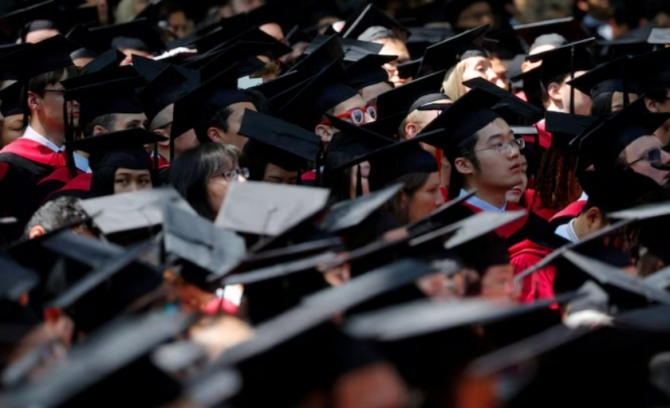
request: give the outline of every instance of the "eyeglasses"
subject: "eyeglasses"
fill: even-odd
[[[475,152],[487,150],[492,150],[496,151],[499,155],[505,155],[512,152],[522,150],[525,146],[525,140],[522,138],[516,138],[506,142],[501,142],[485,148],[474,150],[471,152]]]
[[[225,180],[230,181],[234,181],[238,180],[239,176],[241,176],[248,180],[249,176],[249,169],[247,168],[241,168],[239,169],[234,169],[230,171],[223,172],[221,175]]]
[[[364,108],[354,108],[347,111],[334,117],[341,119],[350,119],[354,125],[360,125],[366,123],[366,114],[370,116],[374,121],[377,117],[377,110],[376,105],[368,105]],[[322,121],[322,124],[327,125],[333,125],[327,118]]]
[[[637,159],[627,164],[629,167],[641,161],[647,161],[652,163],[661,161],[662,152],[662,148],[652,148],[644,153],[644,154]]]

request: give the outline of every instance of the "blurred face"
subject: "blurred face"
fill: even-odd
[[[494,70],[491,60],[488,58],[480,56],[464,59],[465,66],[462,78],[463,78],[463,82],[475,78],[482,78],[504,89],[507,85]]]
[[[381,82],[379,83],[367,86],[359,90],[359,94],[368,105],[372,104],[376,104],[378,96],[383,93],[393,89],[393,86],[385,82]]]
[[[280,25],[276,23],[267,23],[260,26],[259,29],[269,35],[273,37],[277,40],[283,43],[286,43],[285,37],[282,29]]]
[[[493,14],[489,3],[485,1],[478,1],[465,8],[459,15],[455,26],[460,29],[467,29],[474,28],[481,25],[493,23]]]
[[[515,296],[510,287],[514,274],[514,267],[510,264],[505,264],[503,265],[495,265],[489,266],[482,277],[481,286],[481,297],[488,298],[509,298]]]
[[[1,129],[0,136],[0,145],[4,146],[21,137],[24,131],[23,122],[23,114],[19,114],[13,115],[3,118]]]
[[[473,149],[480,166],[477,171],[467,158],[465,163],[458,158],[455,163],[458,171],[472,176],[473,185],[469,187],[506,191],[522,183],[524,172],[521,163],[520,149],[513,144],[515,138],[506,122],[499,118],[478,131],[478,140]]]
[[[409,218],[409,222],[414,222],[424,217],[444,204],[444,198],[440,189],[440,181],[438,172],[433,172],[429,177],[425,184],[416,191],[409,200],[408,210]]]
[[[190,34],[193,30],[193,21],[189,19],[184,12],[180,10],[172,13],[168,16],[167,22],[169,30],[173,33],[176,38],[182,38]]]
[[[59,34],[58,30],[54,29],[42,29],[30,32],[25,36],[25,43],[37,43],[47,39],[55,36]]]
[[[613,93],[611,103],[611,112],[617,112],[622,110],[624,106],[624,93],[617,91]],[[638,95],[633,93],[628,93],[630,103],[638,99]]]
[[[229,106],[232,112],[227,121],[228,127],[228,131],[224,132],[223,143],[231,144],[235,145],[238,149],[242,150],[247,141],[246,137],[239,135],[239,133],[245,109],[248,109],[253,111],[257,111],[256,107],[250,102],[238,102]]]
[[[147,118],[144,113],[134,114],[123,113],[115,114],[114,128],[109,131],[117,131],[140,128],[145,129],[147,128]]]
[[[507,202],[512,202],[518,204],[522,197],[527,187],[528,182],[527,171],[527,161],[525,157],[521,156],[522,167],[523,171],[521,183],[509,190],[506,195]]]
[[[48,132],[64,133],[64,127],[63,109],[64,99],[64,88],[59,82],[54,84],[48,84],[40,96],[29,91],[29,105],[33,117],[37,118],[41,126]],[[75,124],[78,123],[79,111],[79,105],[75,102],[68,102],[68,114],[72,114]]]
[[[652,167],[652,162],[656,162],[663,165],[670,165],[670,153],[666,152],[662,149],[662,143],[657,137],[651,135],[638,138],[627,146],[623,152],[625,160],[633,171],[650,178],[655,181],[660,185],[666,185],[670,179],[670,170],[662,170]]]
[[[264,5],[266,1],[262,0],[233,0],[229,3],[231,7],[234,14],[246,13],[251,11]]]
[[[272,163],[267,163],[265,171],[263,181],[278,184],[294,185],[297,184],[298,176],[298,172],[286,170]]]
[[[387,63],[383,66],[389,75],[389,81],[397,87],[405,83],[407,79],[400,78],[397,65],[410,61],[410,54],[405,44],[401,41],[397,39],[390,40],[384,40],[383,47],[378,54],[385,55],[394,55],[398,57],[396,60]]]
[[[233,162],[228,166],[221,169],[209,179],[206,187],[207,195],[207,202],[213,213],[217,214],[223,203],[224,202],[227,190],[231,182],[243,182],[246,180],[243,175],[239,174],[241,171],[237,162]],[[233,170],[237,170],[234,173]]]
[[[350,191],[349,198],[356,198],[356,193],[358,182],[358,172],[360,166],[361,178],[361,190],[363,195],[369,194],[369,179],[370,165],[368,161],[366,161],[359,164],[361,165],[352,167],[351,172]]]
[[[85,6],[96,6],[98,13],[98,17],[103,25],[108,23],[108,9],[107,0],[86,0]]]
[[[152,188],[152,182],[150,170],[137,170],[122,168],[118,168],[115,173],[114,184],[114,194],[122,194]]]
[[[441,112],[439,109],[431,110],[419,110],[417,109],[409,114],[405,126],[405,133],[408,139],[412,139],[418,134],[430,123],[438,117]],[[432,104],[450,104],[453,102],[448,99],[442,99],[429,103]],[[425,149],[434,153],[434,147],[430,146]]]

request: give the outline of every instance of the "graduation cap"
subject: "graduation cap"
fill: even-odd
[[[403,63],[397,64],[396,69],[397,67],[399,77],[403,79],[418,78],[419,76],[419,70],[422,63],[422,58],[418,58],[420,59],[411,60],[407,62]]]
[[[469,88],[478,88],[486,91],[486,92],[499,98],[500,102],[495,105],[492,109],[501,117],[507,121],[509,125],[531,125],[538,122],[544,114],[543,110],[522,100],[513,94],[489,82],[482,78],[474,78],[462,83]]]
[[[576,143],[573,143],[576,137],[596,122],[598,118],[580,115],[572,115],[567,113],[548,111],[545,116],[545,129],[552,134],[552,146],[558,146],[564,149],[577,149]]]
[[[234,285],[238,284],[247,285],[255,283],[288,276],[288,275],[303,272],[314,272],[320,265],[335,260],[337,256],[335,252],[327,251],[296,260],[277,264],[267,267],[250,270],[243,273],[232,274],[224,278],[221,284],[228,285]]]
[[[559,76],[571,74],[571,79],[576,71],[588,71],[594,67],[593,55],[585,48],[594,42],[594,38],[587,39],[567,44],[563,46],[541,53],[528,56],[526,59],[532,62],[542,61],[542,65],[538,69],[540,70],[541,80],[545,87],[552,81],[556,80]]]
[[[670,67],[670,49],[666,48],[662,49],[636,57],[631,62],[633,73],[638,81],[643,92],[647,92],[661,90],[665,90],[670,82],[670,76],[667,71]]]
[[[149,229],[164,222],[162,209],[164,205],[171,203],[185,209],[191,209],[175,189],[166,187],[153,189],[83,200],[80,204],[88,214],[97,214],[95,224],[103,234],[107,235],[140,229]]]
[[[358,92],[349,85],[344,69],[339,61],[333,61],[325,69],[315,76],[305,85],[298,85],[296,90],[291,90],[287,92],[295,92],[293,98],[278,109],[279,115],[287,120],[301,125],[306,128],[312,128],[328,110],[332,109],[340,103],[358,95]]]
[[[35,44],[30,44],[19,48],[12,52],[0,57],[0,63],[4,71],[12,72],[19,80],[26,81],[41,74],[74,65],[69,54],[78,48],[78,45],[60,35],[55,36]]]
[[[165,404],[179,397],[181,386],[177,381],[157,368],[150,359],[151,353],[157,346],[181,334],[193,323],[193,316],[168,313],[121,319],[93,334],[84,342],[74,347],[69,354],[66,364],[58,364],[47,371],[46,375],[39,380],[14,390],[3,397],[3,405],[10,406],[38,405],[47,407],[99,405],[102,397],[106,406],[115,406],[124,405],[128,395],[118,390],[134,390],[138,395],[133,399],[142,406],[152,406]],[[109,358],[110,350],[114,350],[114,358]],[[143,390],[148,392],[145,396]]]
[[[383,47],[383,44],[365,41],[361,41],[350,38],[337,37],[337,40],[344,53],[343,60],[346,62],[351,63],[356,62],[368,56],[379,55],[379,53]],[[319,37],[323,38],[325,36],[320,36],[312,42],[315,43]]]
[[[539,37],[549,34],[557,34],[561,36],[568,42],[580,41],[589,37],[588,33],[584,30],[579,21],[572,17],[566,17],[525,24],[519,24],[512,27],[515,31],[525,42],[529,49],[540,44],[534,44]]]
[[[14,115],[23,114],[23,107],[21,103],[22,99],[22,85],[20,82],[16,82],[4,89],[0,90],[0,112],[4,118]]]
[[[167,66],[138,92],[138,98],[142,104],[143,110],[147,117],[147,122],[151,125],[154,118],[166,107],[174,103],[189,92],[195,89],[200,83],[200,76],[196,71],[186,72],[183,68],[180,70]],[[187,73],[191,75],[184,75]]]
[[[293,124],[271,116],[250,110],[245,110],[240,129],[238,133],[251,139],[244,147],[245,155],[249,155],[250,160],[264,158],[268,162],[276,164],[285,169],[301,168],[303,163],[316,161],[321,150],[321,142],[319,137],[313,133]],[[248,146],[251,141],[252,145]]]
[[[392,35],[399,37],[404,43],[411,34],[409,30],[387,15],[374,4],[370,3],[364,7],[362,11],[350,19],[342,30],[342,37],[347,38],[352,38],[364,41],[371,41]]]
[[[356,337],[374,339],[385,341],[395,341],[411,337],[426,335],[431,333],[465,327],[489,324],[548,309],[557,300],[537,301],[531,304],[520,304],[510,301],[482,299],[473,298],[453,301],[436,302],[432,300],[418,301],[352,317],[345,325],[346,332]]]
[[[402,184],[396,184],[378,191],[350,200],[337,203],[329,208],[328,212],[318,227],[330,232],[335,232],[348,229],[359,225],[376,210],[382,206],[398,193],[402,189]]]
[[[467,30],[461,33],[429,47],[425,51],[419,71],[419,75],[423,75],[440,70],[448,70],[464,59],[477,56],[489,57],[486,51],[481,47],[483,42],[484,35],[488,29],[490,25],[483,25],[478,27]]]
[[[388,74],[382,65],[396,59],[398,57],[393,56],[374,54],[370,54],[349,65],[345,69],[351,86],[355,89],[360,90],[368,86],[383,82],[388,82]]]
[[[288,89],[292,88],[305,80],[305,78],[295,71],[285,73],[278,77],[253,87],[250,89],[260,92],[269,101],[273,100],[274,97],[280,94]]]
[[[640,137],[650,135],[669,118],[669,115],[649,113],[644,109],[644,98],[640,98],[609,118],[605,119],[585,130],[579,137],[579,152],[580,158],[579,169],[585,169],[592,163],[597,171],[609,171],[615,168],[620,154],[629,144]]]
[[[413,107],[418,99],[426,95],[439,93],[444,77],[445,71],[438,71],[416,79],[400,87],[395,88],[384,93],[378,96],[377,101],[377,106],[380,118],[386,117],[396,113],[402,112],[405,116],[411,112]],[[449,99],[445,96],[439,99]]]
[[[126,49],[134,49],[152,54],[160,53],[165,50],[165,45],[161,39],[160,35],[146,19],[137,19],[129,22],[89,29],[89,34],[92,40],[99,45],[100,48],[105,50],[110,47],[114,47],[121,50]]]
[[[81,24],[85,23],[90,24],[99,23],[97,7],[77,7],[76,4],[66,4],[66,2],[55,0],[47,0],[10,12],[0,17],[0,30],[4,33],[6,37],[15,40],[18,38],[22,43],[28,33],[43,29],[53,29],[65,34],[71,28],[77,24]]]
[[[230,270],[240,262],[245,255],[245,247],[244,240],[231,231],[227,231],[216,227],[209,221],[200,217],[193,213],[168,204],[164,209],[163,224],[165,251],[185,262],[181,269],[180,274],[184,280],[206,290],[211,290],[219,287],[218,282],[226,272]]]
[[[83,68],[82,73],[84,75],[99,72],[106,70],[113,69],[120,66],[121,62],[125,59],[125,55],[124,55],[119,51],[115,49],[110,49],[98,55],[90,62]]]
[[[568,84],[591,96],[592,99],[605,92],[623,92],[626,99],[626,94],[631,93],[640,94],[641,92],[631,71],[631,67],[632,63],[631,58],[624,56],[595,68],[568,82]]]
[[[336,35],[331,35],[321,39],[321,42],[317,44],[315,48],[306,50],[305,57],[303,58],[289,70],[289,72],[296,71],[306,75],[314,75],[318,74],[334,63],[332,62],[343,60],[344,56],[344,52]]]
[[[276,236],[304,220],[313,216],[324,208],[328,199],[329,191],[325,189],[309,187],[280,185],[269,183],[247,181],[243,183],[232,183],[227,193],[226,198],[218,214],[215,225],[240,232],[264,236]]]

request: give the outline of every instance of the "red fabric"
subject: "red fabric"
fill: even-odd
[[[556,274],[556,266],[550,265],[530,275],[523,279],[522,288],[519,298],[520,302],[532,302],[538,299],[553,299],[555,296],[553,288],[553,284]],[[552,248],[544,247],[529,240],[525,240],[509,248],[510,257],[510,261],[514,268],[514,274],[516,275],[534,265],[552,252]]]
[[[158,165],[158,170],[163,170],[170,167],[170,162],[162,156],[158,156],[156,159],[156,156],[152,156],[152,163],[154,166]]]
[[[64,184],[70,181],[73,177],[71,176],[70,169],[66,166],[64,167],[60,167],[56,169],[48,176],[39,181],[37,185],[48,182],[53,181],[58,181]],[[83,173],[79,170],[77,170],[77,174]]]
[[[540,146],[544,149],[548,149],[551,145],[552,139],[552,134],[546,130],[546,124],[545,119],[543,119],[534,125],[538,130],[539,142]]]
[[[1,153],[11,153],[24,158],[28,160],[55,168],[59,167],[63,167],[66,165],[66,161],[64,153],[56,153],[48,147],[43,145],[38,142],[25,138],[20,138],[5,146],[0,152]]]
[[[0,162],[0,181],[3,180],[9,168],[9,164],[4,162]]]
[[[216,298],[209,302],[202,308],[202,312],[209,315],[217,315],[222,311],[228,314],[235,315],[238,310],[238,306],[229,300],[225,299]]]
[[[51,199],[51,197],[57,194],[70,191],[82,191],[86,192],[90,191],[92,178],[92,173],[80,173],[65,184],[64,186],[48,195],[44,200],[45,202]]]
[[[587,200],[577,200],[567,206],[562,210],[555,214],[550,220],[550,222],[558,221],[559,219],[566,218],[570,219],[575,218],[580,214],[587,203]]]
[[[503,238],[508,238],[525,226],[528,219],[528,215],[526,215],[513,222],[501,227],[496,229],[496,233]],[[507,203],[506,211],[513,211],[524,210],[524,208],[512,203]],[[466,202],[462,204],[476,213],[483,211],[477,207]]]
[[[527,189],[524,194],[525,201],[527,209],[533,212],[545,220],[548,221],[554,217],[558,210],[545,208],[542,207],[542,203],[539,198],[540,197],[535,197],[535,189]]]
[[[313,170],[302,174],[301,176],[301,180],[304,181],[316,181],[316,172],[317,171]]]

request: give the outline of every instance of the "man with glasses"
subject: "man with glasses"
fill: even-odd
[[[25,106],[28,125],[22,137],[4,147],[0,152],[0,162],[5,170],[0,175],[0,196],[6,198],[0,201],[0,217],[10,216],[18,219],[17,227],[22,228],[32,214],[39,206],[42,196],[37,186],[38,182],[57,168],[65,166],[66,162],[64,152],[65,132],[65,103],[61,81],[77,75],[78,71],[69,56],[78,46],[61,36],[56,36],[36,44],[28,44],[2,58],[2,69],[11,72],[26,85]],[[76,104],[67,104],[67,110],[74,118],[78,114]]]

